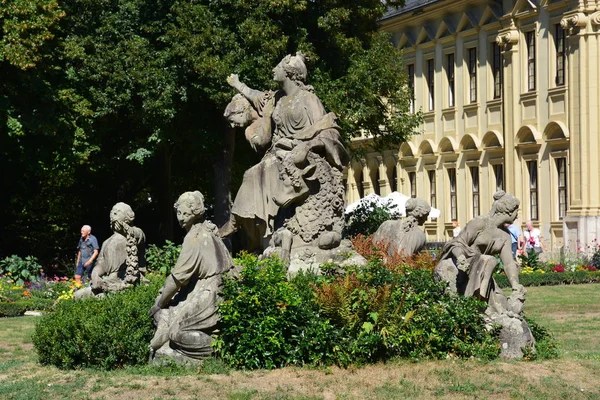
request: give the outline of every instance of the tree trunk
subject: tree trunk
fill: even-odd
[[[159,157],[159,164],[163,166],[159,171],[159,205],[160,225],[159,229],[160,235],[163,240],[174,240],[174,225],[173,215],[174,217],[173,205],[174,201],[172,193],[172,148],[167,144],[161,146]]]
[[[214,165],[214,174],[215,210],[214,223],[221,228],[230,218],[231,212],[231,189],[232,167],[235,148],[235,130],[227,125],[223,130],[224,134],[224,139],[222,151],[217,156]]]

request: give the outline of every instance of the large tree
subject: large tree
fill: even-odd
[[[400,54],[386,35],[377,31],[377,20],[388,7],[379,0],[168,0],[64,0],[60,3],[64,14],[56,27],[49,25],[54,33],[52,91],[55,95],[54,101],[65,107],[57,111],[65,124],[58,136],[76,150],[77,158],[64,149],[56,154],[66,162],[64,170],[71,171],[64,190],[73,192],[72,201],[88,203],[76,205],[94,213],[87,220],[103,225],[111,203],[118,200],[130,202],[142,219],[140,223],[153,241],[173,237],[172,202],[182,190],[199,189],[205,192],[220,214],[227,203],[226,188],[230,174],[235,192],[244,170],[258,158],[246,143],[228,129],[222,117],[223,110],[233,93],[226,83],[227,74],[238,73],[246,83],[257,88],[273,88],[271,71],[284,55],[301,49],[309,58],[309,81],[327,109],[337,113],[346,138],[366,132],[375,136],[375,146],[397,145],[413,132],[420,118],[407,112],[409,96]],[[84,213],[79,212],[61,224],[75,230]],[[63,199],[56,203],[69,208],[69,199]],[[27,218],[44,218],[43,210]],[[43,184],[55,188],[58,183],[50,180]],[[212,189],[215,181],[226,184]],[[41,188],[32,198],[44,195]],[[389,7],[401,3],[388,0]]]

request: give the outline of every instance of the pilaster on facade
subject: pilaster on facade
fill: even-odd
[[[574,248],[578,243],[589,243],[600,236],[600,178],[598,172],[600,168],[600,111],[600,87],[600,51],[600,11],[597,11],[598,3],[593,7],[587,3],[580,3],[578,9],[565,14],[560,23],[563,28],[567,30],[569,58],[569,92],[570,116],[568,125],[571,135],[570,152],[579,156],[570,158],[570,177],[572,181],[571,206],[564,221],[565,243]]]

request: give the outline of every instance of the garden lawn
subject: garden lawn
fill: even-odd
[[[208,362],[200,371],[174,368],[129,368],[113,372],[83,371],[65,371],[38,365],[31,340],[36,317],[25,317],[0,319],[0,399],[270,399],[391,399],[412,398],[472,399],[476,398],[497,399],[600,399],[600,334],[600,284],[528,288],[528,299],[525,306],[526,313],[554,333],[562,346],[560,359],[538,362],[484,362],[477,360],[449,360],[413,362],[398,361],[355,369],[342,370],[337,368],[317,369],[286,368],[279,370],[246,372],[229,370],[218,361]]]

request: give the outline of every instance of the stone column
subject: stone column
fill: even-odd
[[[581,244],[585,245],[600,237],[600,165],[600,102],[599,73],[600,11],[594,12],[581,9],[564,15],[560,25],[566,30],[567,36],[568,71],[567,80],[569,99],[568,123],[570,136],[569,179],[568,185],[569,207],[563,225],[565,244],[572,249],[577,247],[576,241],[579,240]]]
[[[520,82],[520,72],[518,48],[519,33],[514,23],[511,19],[507,28],[501,30],[496,39],[497,44],[501,47],[503,56],[503,111],[504,161],[504,166],[505,188],[506,192],[516,194],[515,169],[516,150],[515,149],[515,137],[519,127],[515,125],[515,122],[520,120],[520,100],[519,95],[521,91]]]
[[[362,166],[362,181],[364,193],[364,196],[367,196],[369,194],[374,193],[373,186],[372,182],[371,181],[369,168],[368,163],[366,159],[362,158],[360,161]]]
[[[359,199],[358,191],[357,186],[355,179],[355,173],[351,163],[347,171],[347,187],[346,200],[347,204],[351,204]]]
[[[379,185],[380,193],[381,196],[384,197],[391,193],[390,188],[390,184],[387,173],[387,168],[385,164],[383,155],[381,154],[376,157],[378,167],[379,177],[379,181],[374,184]]]
[[[398,155],[399,154],[394,154],[393,156],[395,163],[396,172],[396,176],[394,184],[395,185],[392,189],[392,191],[399,191],[401,183],[400,178],[401,180],[401,166],[400,159]]]

